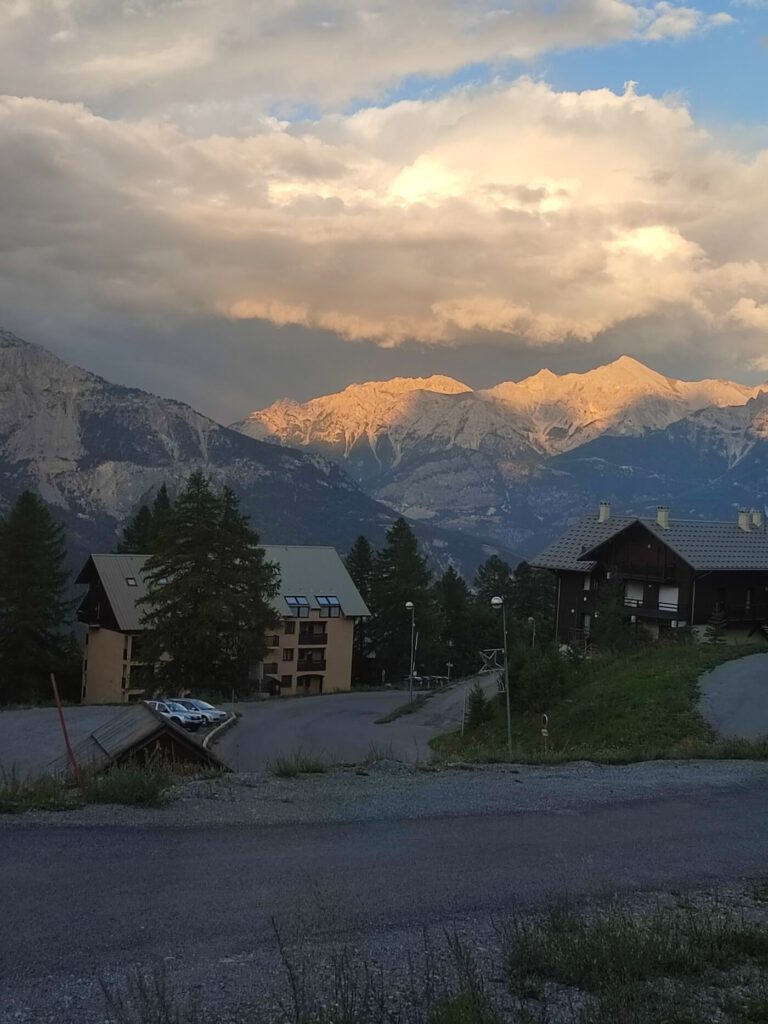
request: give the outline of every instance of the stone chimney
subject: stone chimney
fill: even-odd
[[[763,513],[759,510],[754,507],[751,511],[751,520],[753,527],[759,529],[763,529]]]
[[[750,532],[752,522],[750,512],[745,509],[740,509],[738,515],[738,525],[740,529],[746,532]]]
[[[659,526],[664,529],[668,529],[670,524],[669,515],[669,508],[666,506],[658,506],[656,512],[656,521]]]
[[[611,506],[609,502],[604,501],[599,504],[599,512],[598,521],[601,523],[607,522],[611,516]]]

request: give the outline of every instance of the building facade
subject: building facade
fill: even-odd
[[[254,667],[254,689],[290,695],[304,695],[345,691],[351,688],[354,621],[370,614],[336,550],[328,546],[265,546],[266,560],[279,566],[280,588],[272,603],[280,624],[267,635],[268,652],[263,663]],[[86,703],[128,703],[148,697],[153,675],[141,658],[142,610],[139,601],[147,592],[143,573],[146,555],[91,555],[75,581],[88,589],[78,608],[78,618],[86,627],[83,665],[82,700]]]
[[[641,626],[657,639],[677,629],[689,629],[700,639],[715,616],[724,624],[726,640],[733,643],[761,642],[768,638],[768,532],[762,512],[741,510],[732,521],[674,520],[665,506],[659,506],[655,519],[612,515],[609,503],[602,503],[597,516],[581,518],[530,564],[553,570],[557,577],[556,635],[561,644],[587,642],[600,612],[602,592],[609,580],[617,581],[625,621]]]

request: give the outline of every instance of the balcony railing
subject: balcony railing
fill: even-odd
[[[314,659],[310,660],[306,659],[299,659],[297,662],[297,672],[324,672],[326,669],[326,659]]]
[[[643,599],[627,598],[624,599],[624,607],[636,609],[644,614],[650,615],[654,615],[660,612],[664,613],[675,614],[679,613],[679,604],[670,602],[660,601],[652,603],[646,603]]]
[[[650,564],[623,563],[615,566],[615,571],[619,576],[652,581],[673,582],[676,576],[676,572],[675,568],[668,566],[658,566]]]
[[[303,646],[326,646],[328,642],[328,635],[326,631],[319,632],[314,632],[299,630],[299,644]]]

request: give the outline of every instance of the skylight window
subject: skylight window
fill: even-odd
[[[310,607],[308,597],[301,595],[286,595],[284,599],[289,608],[293,611],[296,617],[309,617],[309,613]]]
[[[126,582],[127,586],[131,587],[135,587],[138,585],[135,577],[130,576],[126,578]]]
[[[315,595],[318,604],[320,609],[320,618],[340,617],[341,613],[341,609],[340,602],[337,596],[333,595]]]

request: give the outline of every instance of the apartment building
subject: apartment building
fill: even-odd
[[[678,629],[688,628],[700,639],[716,611],[725,623],[725,639],[732,643],[763,642],[768,635],[768,529],[763,511],[743,509],[729,521],[686,520],[673,517],[666,506],[659,506],[655,517],[616,516],[608,502],[601,503],[597,514],[580,519],[530,564],[555,571],[557,579],[556,636],[564,644],[587,642],[600,611],[600,592],[608,579],[618,580],[625,621],[635,623],[656,639]]]
[[[280,588],[272,604],[279,618],[279,625],[267,635],[268,652],[262,665],[254,666],[254,689],[290,695],[304,695],[348,691],[351,685],[354,621],[370,614],[336,550],[328,546],[264,546],[266,559],[279,567]],[[126,703],[143,699],[152,676],[141,658],[142,610],[138,600],[147,593],[143,571],[148,555],[91,554],[75,583],[89,587],[78,609],[78,618],[86,627],[83,672],[82,699],[84,703]]]

